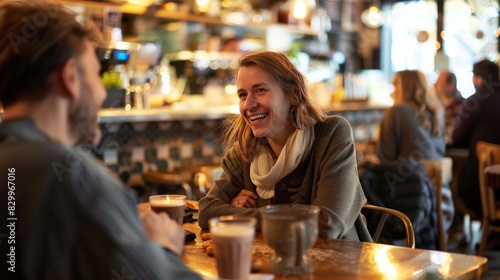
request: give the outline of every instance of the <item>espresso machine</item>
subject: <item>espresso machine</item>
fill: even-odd
[[[141,46],[139,43],[121,42],[105,42],[98,45],[96,49],[96,53],[101,65],[101,72],[100,74],[107,91],[107,95],[105,100],[102,105],[103,108],[123,108],[126,104],[126,91],[129,87],[130,79],[128,72],[128,67],[131,57],[140,50]]]

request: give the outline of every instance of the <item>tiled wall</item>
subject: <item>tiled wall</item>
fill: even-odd
[[[102,140],[97,149],[99,155],[108,166],[119,174],[122,180],[130,185],[143,185],[141,174],[146,171],[165,170],[172,170],[186,166],[201,165],[215,165],[219,164],[225,150],[224,146],[218,143],[220,132],[220,124],[222,120],[198,120],[194,121],[172,121],[121,123],[107,123],[101,124]],[[375,110],[344,111],[332,114],[339,114],[345,117],[350,123],[353,129],[355,141],[364,142],[375,137],[378,130],[378,125],[383,115],[383,109]]]
[[[102,139],[97,149],[99,155],[106,165],[119,174],[123,181],[131,185],[142,184],[141,174],[146,171],[165,170],[172,170],[189,165],[214,165],[219,163],[224,151],[223,146],[217,143],[220,133],[220,120],[198,120],[194,121],[175,121],[120,123],[101,123]]]

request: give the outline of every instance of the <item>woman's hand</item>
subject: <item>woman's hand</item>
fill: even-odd
[[[241,208],[243,207],[250,208],[255,208],[257,207],[257,203],[258,195],[251,191],[244,189],[240,191],[240,192],[236,197],[232,199],[231,205]]]

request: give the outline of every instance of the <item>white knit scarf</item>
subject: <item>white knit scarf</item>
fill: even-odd
[[[262,145],[250,165],[250,176],[253,183],[257,189],[257,193],[261,198],[268,199],[274,197],[274,190],[276,183],[295,169],[299,164],[309,153],[314,141],[314,134],[312,130],[305,131],[298,129],[288,138],[275,164],[273,157],[265,146]]]

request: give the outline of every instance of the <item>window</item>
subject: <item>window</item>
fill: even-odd
[[[435,79],[436,71],[443,69],[449,69],[457,75],[458,81],[458,87],[464,97],[468,97],[474,93],[472,82],[472,65],[479,60],[485,58],[496,61],[498,56],[498,2],[493,0],[445,0],[444,12],[443,53],[437,53],[436,48],[437,34],[437,5],[435,1],[419,1],[401,2],[393,4],[390,22],[392,30],[391,58],[392,70],[397,71],[408,69],[419,69],[428,75],[431,79]]]

